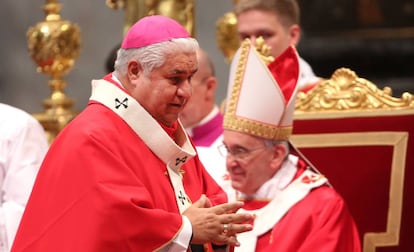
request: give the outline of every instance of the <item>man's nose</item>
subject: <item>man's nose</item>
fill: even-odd
[[[251,35],[249,38],[253,46],[254,44],[255,46],[255,44],[257,37],[255,35]]]
[[[177,95],[186,98],[184,99],[189,99],[191,97],[192,93],[192,86],[190,81],[188,80],[186,80],[178,86]]]
[[[226,159],[226,165],[227,169],[229,169],[237,165],[238,165],[237,158],[232,155],[229,153],[228,153],[225,159]]]

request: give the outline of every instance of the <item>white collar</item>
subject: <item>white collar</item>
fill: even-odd
[[[106,106],[121,117],[137,134],[158,157],[165,163],[175,170],[178,171],[181,166],[196,155],[196,153],[184,129],[180,122],[177,131],[178,142],[184,143],[181,146],[177,145],[154,118],[132,97],[115,85],[104,80],[92,80],[92,94],[89,100],[94,100],[99,102]]]
[[[284,190],[293,179],[297,171],[297,167],[298,157],[293,155],[289,155],[282,165],[282,166],[276,173],[272,178],[267,181],[252,195],[240,194],[241,198],[248,199],[255,199],[270,200],[274,198]]]

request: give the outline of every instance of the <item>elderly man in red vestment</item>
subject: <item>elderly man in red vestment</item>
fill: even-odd
[[[355,252],[360,251],[360,243],[356,226],[342,198],[328,183],[326,178],[317,172],[295,148],[288,143],[292,130],[293,114],[299,76],[299,65],[298,56],[294,47],[289,47],[275,60],[260,53],[267,51],[264,45],[257,51],[247,38],[243,43],[233,59],[230,74],[227,104],[224,119],[223,145],[221,150],[226,159],[226,164],[230,177],[228,184],[223,187],[228,192],[229,200],[241,200],[246,203],[240,211],[255,215],[253,230],[238,235],[241,246],[233,249],[238,252],[266,251],[290,252],[294,251]],[[232,228],[231,223],[227,230],[231,232]],[[290,154],[289,148],[293,148]]]
[[[191,94],[191,78],[197,70],[196,52],[198,44],[177,21],[161,16],[149,16],[140,20],[129,30],[118,53],[113,73],[92,82],[92,94],[88,105],[58,136],[53,143],[40,170],[16,236],[12,251],[43,252],[57,251],[62,252],[94,251],[98,252],[185,251],[192,249],[190,244],[200,244],[202,250],[211,249],[211,243],[239,245],[235,234],[250,230],[252,215],[234,213],[242,206],[242,202],[226,203],[226,195],[204,169],[197,156],[194,146],[177,118]],[[229,223],[236,233],[226,233]]]

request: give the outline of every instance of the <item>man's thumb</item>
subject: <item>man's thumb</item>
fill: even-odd
[[[200,198],[195,202],[192,204],[196,206],[197,207],[202,208],[209,207],[205,205],[208,205],[209,200],[208,199],[206,196],[207,195],[202,194]]]

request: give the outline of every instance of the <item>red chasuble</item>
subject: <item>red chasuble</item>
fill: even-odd
[[[325,178],[308,170],[303,171],[303,167],[299,167],[294,180],[270,201],[254,199],[250,200],[245,200],[244,211],[256,215],[253,230],[239,235],[237,239],[241,242],[241,247],[232,248],[231,251],[242,252],[266,252],[270,251],[285,252],[312,252],[316,251],[331,252],[361,252],[358,230],[341,196],[331,187],[325,184]],[[273,189],[278,188],[281,184],[272,184]],[[303,164],[300,160],[297,165],[301,166]],[[281,181],[284,175],[278,177]],[[292,169],[292,165],[286,168]],[[283,173],[288,174],[285,169]]]
[[[152,251],[161,249],[173,240],[182,227],[182,218],[177,205],[175,193],[167,171],[166,163],[154,153],[166,151],[163,146],[150,148],[133,128],[148,127],[148,122],[140,118],[135,118],[143,125],[132,125],[122,118],[135,113],[126,111],[123,116],[116,115],[113,108],[109,108],[101,103],[91,100],[85,110],[78,115],[59,135],[52,144],[40,170],[15,240],[12,251],[17,252],[25,251],[30,252],[109,252]],[[215,204],[226,202],[226,196],[205,170],[197,157],[176,158],[175,164],[184,163],[180,168],[183,174],[183,185],[189,201],[197,201],[202,194],[206,194]],[[131,99],[128,95],[129,102],[122,96],[113,100],[113,104],[119,108],[133,108]],[[146,138],[156,137],[161,127],[155,127],[153,131],[146,132]]]
[[[323,186],[313,190],[303,199],[291,208],[283,218],[268,232],[258,238],[255,251],[260,252],[274,251],[283,252],[311,252],[315,251],[334,252],[357,252],[361,251],[359,237],[354,223],[343,201],[337,193],[328,186]],[[254,202],[249,202],[247,207],[253,207]]]

